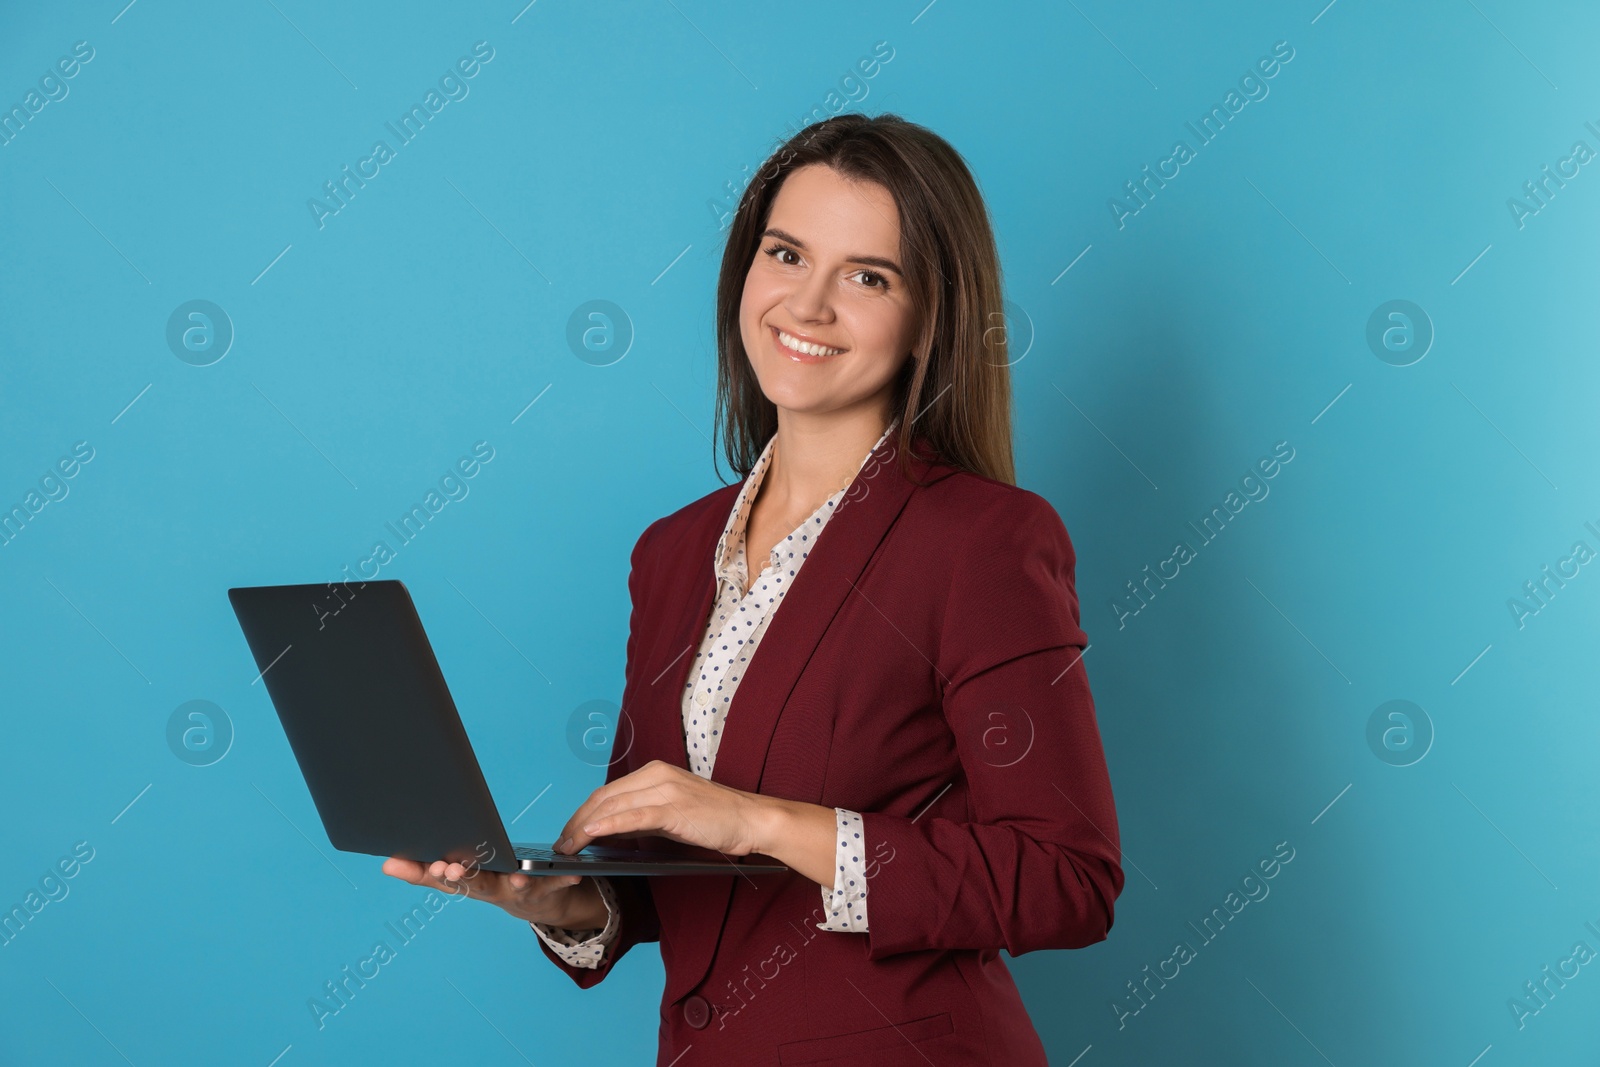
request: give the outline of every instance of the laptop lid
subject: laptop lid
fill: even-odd
[[[230,588],[228,595],[332,845],[343,851],[428,861],[444,859],[502,872],[519,870],[513,849],[410,596],[400,580],[335,583]]]

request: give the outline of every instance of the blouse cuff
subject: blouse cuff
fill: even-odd
[[[598,968],[607,947],[617,938],[620,927],[620,906],[608,877],[596,877],[595,881],[608,912],[606,927],[599,929],[573,930],[530,921],[530,926],[558,957],[571,966],[588,969]]]
[[[819,929],[838,932],[868,933],[867,908],[867,882],[862,817],[855,811],[836,807],[835,850],[835,879],[832,889],[819,885],[828,919],[815,925]]]

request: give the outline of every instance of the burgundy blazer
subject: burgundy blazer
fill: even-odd
[[[938,1064],[1046,1065],[1045,1053],[1000,953],[1084,947],[1106,938],[1123,881],[1113,797],[1083,662],[1072,546],[1057,512],[1038,494],[917,457],[902,476],[891,437],[865,466],[823,529],[741,680],[728,713],[712,779],[740,790],[861,812],[868,867],[868,933],[825,932],[819,886],[798,873],[615,878],[621,910],[619,935],[595,970],[567,966],[540,940],[544,953],[585,989],[601,981],[634,944],[658,940],[666,978],[660,1010],[658,1066],[872,1062],[875,1067]],[[741,484],[735,482],[649,525],[633,548],[623,718],[607,781],[657,759],[687,768],[680,698],[716,592],[711,558]]]

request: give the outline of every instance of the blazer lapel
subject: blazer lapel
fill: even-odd
[[[655,758],[689,770],[682,728],[682,694],[716,595],[717,585],[711,558],[741,483],[734,483],[717,492],[694,528],[688,533],[681,558],[662,560],[660,564],[670,569],[658,594],[665,604],[683,606],[677,614],[649,612],[647,625],[662,625],[665,635],[645,662],[649,675],[641,679],[644,688],[634,697],[628,716],[635,733],[637,758],[627,766],[632,770]]]
[[[914,483],[898,474],[895,438],[891,436],[866,463],[828,520],[804,564],[771,619],[729,705],[711,779],[745,792],[759,792],[766,754],[783,707],[817,645],[915,488]],[[921,477],[923,468],[913,464],[912,473]]]
[[[777,611],[773,614],[729,706],[711,780],[745,792],[759,792],[768,747],[786,701],[830,623],[860,580],[867,564],[917,486],[898,472],[897,443],[892,435],[865,464],[832,514]],[[664,694],[652,692],[646,719],[650,733],[643,751],[659,759],[670,748],[675,764],[688,768],[681,733],[681,698],[693,652],[701,639],[716,592],[709,559],[739,488],[733,485],[725,507],[710,509],[715,518],[696,531],[691,569],[694,577],[681,601],[694,607],[676,622],[671,651],[682,655],[651,690],[671,681]],[[760,891],[771,876],[736,875],[732,877],[668,877],[655,879],[652,888],[659,910],[680,914],[684,932],[673,949],[665,994],[668,1003],[676,1001],[704,977],[715,952],[735,881],[742,877]],[[913,478],[929,482],[951,471],[914,458],[909,466]],[[919,438],[916,452],[926,454],[927,444]]]

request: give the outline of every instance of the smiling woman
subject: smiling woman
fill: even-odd
[[[888,386],[877,402],[899,418],[898,445],[905,472],[914,419],[937,453],[958,466],[1004,482],[1014,482],[1005,332],[984,329],[1003,304],[1000,268],[985,205],[962,158],[936,134],[892,115],[845,114],[804,129],[778,150],[762,173],[774,177],[750,185],[728,237],[718,289],[718,420],[727,432],[729,457],[736,470],[748,472],[778,427],[780,400],[767,393],[768,375],[779,390],[806,381],[776,374],[784,365],[762,357],[795,354],[776,337],[781,329],[800,342],[849,349],[853,339],[860,359],[827,382],[807,385],[822,390],[812,401],[823,406],[860,386]]]
[[[847,1062],[1045,1065],[1047,1056],[1000,953],[1083,947],[1106,938],[1123,881],[1115,810],[1083,662],[1072,543],[1050,503],[1014,483],[1005,334],[988,328],[1003,309],[999,263],[985,205],[961,155],[933,132],[894,116],[845,114],[799,131],[745,192],[728,235],[717,291],[718,430],[738,479],[651,523],[633,547],[625,691],[631,742],[608,763],[607,778],[567,819],[556,848],[573,853],[598,840],[657,836],[734,856],[768,855],[788,868],[783,874],[541,878],[479,871],[476,893],[532,926],[542,951],[582,988],[599,983],[634,945],[659,941],[665,975],[657,1062],[676,1066]],[[468,874],[460,865],[389,860],[384,870],[418,884],[444,887]],[[1002,746],[1006,723],[1027,724],[1026,744]]]
[[[759,252],[751,261],[741,291],[738,326],[748,362],[764,398],[787,412],[796,428],[821,427],[819,417],[837,418],[840,411],[870,405],[880,426],[888,421],[889,388],[911,356],[916,311],[904,285],[906,271],[895,261],[900,254],[894,199],[882,185],[852,179],[828,166],[811,164],[790,174],[775,199]]]

